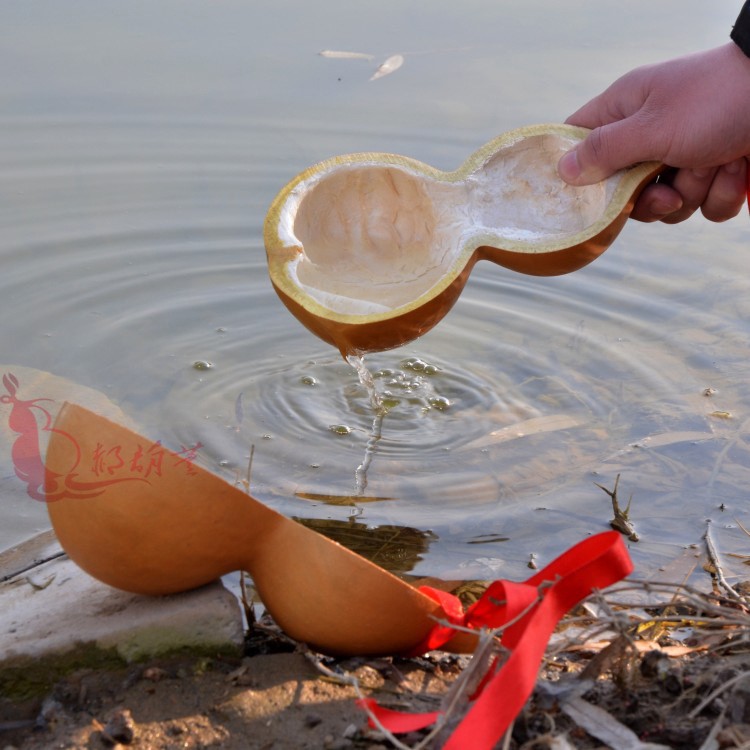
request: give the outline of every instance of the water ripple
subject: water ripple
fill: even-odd
[[[623,473],[623,485],[635,493],[643,536],[674,544],[691,538],[707,503],[737,504],[747,477],[742,423],[750,405],[745,387],[748,289],[741,251],[724,253],[723,267],[706,269],[701,233],[676,228],[660,254],[649,251],[653,230],[629,227],[613,249],[591,267],[560,280],[522,277],[485,263],[477,267],[461,299],[440,326],[406,349],[369,356],[365,360],[388,412],[376,425],[368,394],[349,365],[299,325],[278,300],[268,281],[261,233],[263,213],[278,187],[310,161],[353,146],[369,134],[334,132],[311,124],[298,133],[277,123],[205,123],[0,121],[0,134],[11,132],[20,152],[0,146],[1,313],[13,360],[105,390],[146,428],[168,442],[202,443],[205,464],[232,482],[246,478],[251,446],[255,446],[250,486],[259,497],[295,516],[343,521],[356,512],[362,524],[434,529],[433,552],[419,563],[424,573],[496,574],[539,544],[539,535],[559,535],[573,542],[584,531],[606,528],[607,499],[593,484]],[[473,149],[454,139],[382,131],[376,135],[407,154],[417,145],[446,161]],[[513,539],[501,561],[488,540]]]

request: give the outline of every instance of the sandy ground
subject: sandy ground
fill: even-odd
[[[26,750],[128,746],[135,748],[330,748],[390,748],[395,746],[379,732],[368,727],[365,713],[356,705],[357,690],[334,677],[357,678],[360,691],[391,707],[417,711],[434,710],[459,674],[471,660],[436,651],[420,659],[361,659],[335,660],[312,654],[275,633],[272,627],[249,633],[245,658],[232,660],[187,658],[137,665],[115,672],[84,670],[67,676],[46,695],[19,702],[0,702],[0,748]],[[750,624],[745,607],[733,604],[726,614],[712,612],[713,621],[698,628],[690,610],[674,616],[673,628],[693,627],[692,638],[675,640],[664,627],[652,641],[638,636],[638,627],[596,641],[577,628],[573,638],[549,648],[534,694],[517,720],[504,747],[519,750],[586,748],[712,750],[723,748],[750,748]],[[403,747],[440,747],[440,738],[423,745],[424,732],[399,737]]]

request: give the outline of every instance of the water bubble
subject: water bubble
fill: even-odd
[[[430,364],[426,364],[423,371],[427,375],[433,375],[439,372],[440,368],[434,365]]]
[[[429,403],[431,407],[440,411],[446,411],[450,408],[451,404],[450,399],[440,396],[436,396],[429,399]]]
[[[214,368],[213,363],[205,360],[198,360],[193,363],[193,369],[203,371],[209,370]]]
[[[418,372],[424,371],[427,364],[418,358],[410,358],[401,362],[401,366],[406,369],[412,370]]]
[[[315,377],[308,375],[304,375],[300,378],[300,382],[305,385],[314,386],[318,384],[318,382]]]

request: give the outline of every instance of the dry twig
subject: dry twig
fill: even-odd
[[[704,536],[707,552],[712,569],[720,586],[726,591],[730,598],[737,602],[745,604],[745,598],[738,593],[727,580],[724,574],[721,562],[710,532],[710,518],[706,525],[706,530]]]
[[[594,483],[611,498],[614,516],[610,521],[610,525],[616,530],[627,536],[630,540],[635,542],[639,541],[639,537],[632,522],[629,520],[629,514],[632,501],[632,493],[629,499],[627,506],[623,510],[620,506],[617,494],[620,477],[618,472],[612,491],[600,484]]]

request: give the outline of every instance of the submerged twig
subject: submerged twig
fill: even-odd
[[[750,561],[750,555],[739,553],[727,553],[732,557],[738,558],[746,561]],[[750,538],[750,531],[737,519],[734,520],[738,525],[741,530]]]
[[[720,560],[710,532],[710,520],[708,520],[706,526],[706,531],[704,535],[708,557],[714,573],[719,584],[727,593],[731,599],[741,603],[746,603],[746,599],[737,592],[727,580],[724,574]]]
[[[250,488],[251,484],[252,467],[255,449],[255,445],[251,443],[247,468],[244,477],[241,477],[239,469],[236,470],[236,475],[235,486],[241,486],[247,494],[251,494]]]

